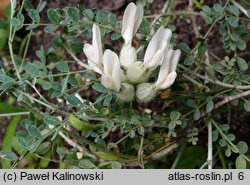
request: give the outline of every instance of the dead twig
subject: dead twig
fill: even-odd
[[[224,99],[215,104],[212,111],[215,111],[213,110],[217,109],[222,106],[234,100],[236,100],[250,95],[250,90],[248,90],[246,91],[233,96],[225,96]],[[210,112],[205,111],[201,113],[201,118],[202,118],[208,114]]]

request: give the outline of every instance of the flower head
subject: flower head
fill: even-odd
[[[122,22],[122,36],[125,42],[120,53],[120,59],[115,52],[108,49],[103,53],[102,48],[100,28],[97,25],[93,24],[93,35],[92,44],[84,44],[84,52],[88,59],[88,64],[91,69],[101,75],[101,82],[106,88],[116,92],[115,95],[120,102],[132,101],[136,95],[137,102],[142,102],[144,103],[149,102],[157,95],[157,91],[165,89],[171,86],[174,82],[177,76],[176,69],[181,54],[181,50],[173,50],[170,41],[172,34],[171,30],[160,27],[153,36],[145,52],[144,61],[137,61],[137,55],[136,50],[132,45],[132,39],[138,29],[143,17],[143,8],[141,4],[137,6],[133,3],[130,3],[126,8]],[[157,67],[161,65],[158,78],[155,83],[151,83],[149,80],[153,72]],[[123,68],[120,67],[121,64]]]
[[[158,78],[155,84],[157,90],[162,90],[167,88],[171,86],[174,82],[177,76],[176,70],[177,66],[181,53],[181,52],[178,48],[177,50],[169,49],[165,55],[163,59],[163,62],[160,69]]]
[[[138,29],[142,20],[143,16],[143,6],[141,5],[136,6],[134,3],[130,3],[125,10],[122,22],[122,33],[121,31],[122,36],[125,41],[125,45],[130,44],[131,46],[133,36],[134,36]]]
[[[101,71],[103,60],[103,53],[102,48],[101,35],[100,30],[98,25],[93,24],[92,31],[93,32],[92,39],[92,45],[90,44],[85,44],[83,50],[88,59],[88,64],[91,69],[100,74],[102,73],[102,69]]]
[[[116,53],[108,49],[106,50],[105,51],[103,57],[103,66],[104,70],[101,79],[101,83],[107,88],[113,90],[117,92],[120,90],[121,82],[121,72],[119,59]]]
[[[170,29],[166,29],[161,26],[153,36],[146,50],[146,52],[144,58],[144,66],[147,68],[155,68],[160,65],[161,65],[162,61],[162,59],[167,49],[171,47],[169,43],[172,35],[172,33]]]

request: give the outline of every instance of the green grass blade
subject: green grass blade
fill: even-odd
[[[4,151],[11,151],[12,147],[13,139],[15,134],[16,128],[21,118],[20,116],[15,116],[12,120],[8,126],[6,130],[5,137],[4,135],[2,149]],[[11,165],[10,161],[6,160],[2,160],[2,167],[3,169],[7,169],[11,168]]]

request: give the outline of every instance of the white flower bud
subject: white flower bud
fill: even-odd
[[[141,103],[147,103],[153,100],[153,99],[156,95],[157,91],[154,85],[155,84],[149,83],[142,83],[137,86],[136,95],[137,101]]]
[[[130,65],[131,65],[137,60],[137,56],[135,48],[130,45],[124,45],[122,48],[120,55],[120,61],[122,66],[127,69]]]
[[[135,90],[133,85],[126,83],[122,83],[121,86],[121,88],[119,92],[115,94],[117,95],[116,96],[118,100],[118,101],[123,102],[128,102],[133,100],[135,95]]]
[[[149,78],[151,74],[151,71],[143,66],[143,63],[139,61],[138,61],[136,62],[135,62],[131,65],[129,66],[127,70],[127,74],[128,80],[135,84],[142,83],[142,82],[146,82]]]

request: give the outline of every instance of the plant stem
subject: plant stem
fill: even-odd
[[[14,66],[14,68],[16,72],[17,76],[20,82],[22,79],[18,70],[15,59],[13,51],[12,42],[12,40],[9,40],[8,45],[9,45],[9,49],[11,57],[11,60]]]
[[[42,100],[48,104],[50,104],[41,94],[37,89],[35,86],[36,85],[34,85],[30,82],[27,80],[26,79],[27,84],[29,84],[31,88],[33,88],[35,91],[39,96]]]
[[[178,147],[178,143],[175,142],[171,144],[167,144],[167,145],[162,147],[158,150],[152,153],[148,156],[143,159],[146,160],[154,160],[158,159],[172,151]]]
[[[92,70],[89,66],[81,61],[70,49],[66,47],[67,52],[68,52],[71,56],[77,63],[78,64],[85,68],[89,70]]]
[[[12,62],[14,66],[14,68],[16,72],[16,73],[17,76],[20,82],[22,79],[21,77],[17,66],[16,63],[13,50],[13,46],[12,45],[16,31],[16,26],[14,26],[14,31],[13,29],[13,25],[10,25],[9,37],[8,42],[9,50]],[[15,9],[13,1],[11,1],[11,8],[10,19],[13,19],[15,13]],[[25,1],[23,1],[20,8],[20,12],[18,13],[21,13],[23,6]]]
[[[22,71],[22,68],[26,57],[29,46],[30,41],[33,31],[33,29],[31,29],[29,33],[27,42],[25,48],[23,55],[21,64],[19,68],[19,71]]]
[[[129,135],[128,133],[127,135],[126,135],[119,140],[114,144],[118,145],[119,144],[126,139]]]
[[[227,89],[225,90],[224,90],[220,92],[213,96],[212,95],[212,100],[221,95],[222,95],[227,92],[231,91],[231,89]],[[184,117],[185,117],[193,113],[196,109],[194,109],[184,115]],[[207,102],[205,102],[201,104],[196,108],[202,109],[200,108],[207,104]],[[201,117],[205,116],[207,113],[206,112],[202,112],[201,115]]]
[[[213,125],[214,125],[222,137],[223,138],[230,144],[232,148],[235,148],[233,149],[239,153],[239,151],[237,147],[235,147],[237,146],[233,144],[223,132],[219,127],[215,121],[213,119],[212,121]],[[242,156],[249,162],[250,162],[250,159],[245,155],[241,153]]]
[[[0,117],[7,117],[11,116],[24,115],[28,115],[31,113],[29,112],[17,112],[13,113],[10,113],[0,114]]]
[[[200,168],[200,169],[204,169],[206,167],[207,163],[207,160]]]
[[[138,151],[138,162],[141,168],[144,169],[144,163],[143,158],[144,150],[143,149],[144,137],[142,136],[141,138],[140,147]]]
[[[91,159],[96,159],[96,157],[92,154],[86,151],[87,150],[86,148],[81,146],[77,143],[72,140],[63,133],[64,132],[59,131],[58,133],[67,143],[73,147],[78,149],[80,152],[84,152],[87,156],[93,158]]]
[[[195,84],[200,88],[202,89],[206,87],[207,88],[209,88],[195,80],[189,76],[185,74],[182,74],[182,76],[191,82]]]
[[[29,105],[28,106],[25,102],[21,101],[22,102],[18,102],[22,104],[22,106],[30,112],[31,112],[37,116],[38,118],[42,120],[43,118],[43,114],[41,113],[40,112]],[[16,101],[17,99],[17,98],[16,94],[10,91],[9,94],[10,92],[11,97],[13,97]]]
[[[174,162],[171,167],[171,169],[175,169],[183,153],[183,151],[186,146],[187,142],[185,140],[181,146],[180,151],[179,149],[178,153],[177,157],[176,157]]]
[[[196,73],[190,70],[181,64],[178,64],[178,67],[186,71],[187,71],[192,74],[199,78],[210,82],[220,86],[233,89],[237,89],[246,90],[250,89],[250,85],[243,86],[239,85],[234,85],[225,83],[218,80],[212,79],[211,79],[208,77],[201,75],[198,73]]]
[[[212,169],[212,162],[213,156],[212,151],[213,153],[212,137],[212,124],[210,119],[207,126],[208,128],[208,154],[207,159],[208,169]]]
[[[224,157],[222,153],[221,147],[218,147],[218,155],[220,159],[223,169],[227,169],[226,162]]]
[[[55,131],[57,127],[55,127],[52,129],[43,136],[42,138],[35,141],[26,149],[25,150],[16,161],[12,164],[11,168],[14,169],[25,156],[30,152],[31,152],[32,148],[33,146],[34,148],[34,144],[44,141],[48,136]]]
[[[182,10],[180,11],[176,11],[172,13],[163,13],[152,15],[147,15],[143,17],[146,18],[152,18],[157,17],[161,16],[159,17],[170,16],[185,15],[196,15],[203,16],[198,12],[193,12]]]
[[[65,76],[74,74],[83,73],[89,70],[79,70],[79,71],[65,72],[57,74],[49,75],[40,76],[36,76],[36,78],[43,78],[54,77]]]
[[[32,101],[34,101],[42,105],[47,107],[48,108],[52,110],[55,110],[55,108],[48,104],[37,99],[26,93],[23,93],[23,95],[24,95]]]

